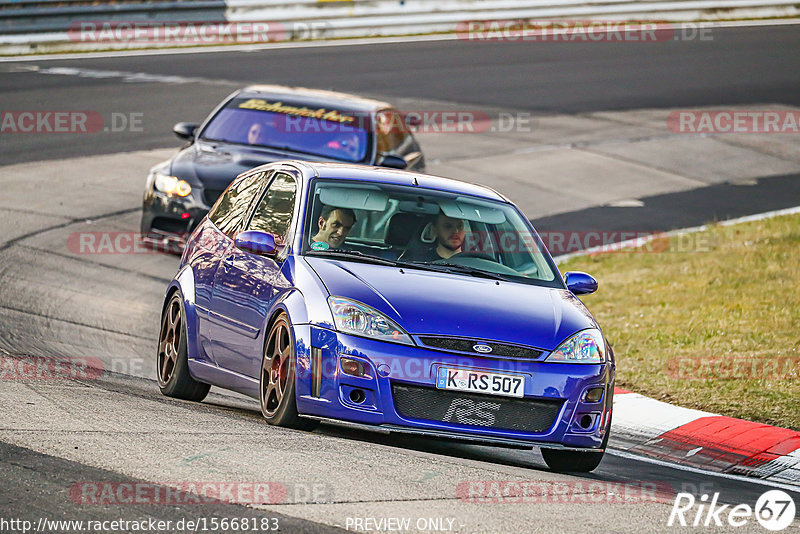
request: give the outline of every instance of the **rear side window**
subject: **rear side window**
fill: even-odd
[[[283,244],[292,221],[296,194],[296,183],[294,178],[286,174],[280,173],[276,177],[254,211],[248,230],[257,230],[267,232],[274,235],[278,244]]]
[[[244,223],[249,207],[259,190],[266,173],[261,172],[236,179],[220,197],[209,213],[209,220],[232,240]]]

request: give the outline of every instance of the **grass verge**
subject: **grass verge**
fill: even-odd
[[[729,226],[716,225],[703,232],[661,239],[644,247],[575,258],[560,264],[562,272],[572,270],[587,271],[599,280],[599,291],[582,299],[603,328],[616,353],[618,386],[678,405],[800,430],[800,215],[789,215]]]

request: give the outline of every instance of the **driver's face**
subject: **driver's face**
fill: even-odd
[[[339,248],[342,244],[352,228],[354,221],[350,216],[337,209],[332,211],[329,215],[327,220],[321,217],[318,222],[319,226],[319,237],[326,242],[333,248]]]
[[[451,250],[456,251],[462,247],[465,236],[464,224],[463,220],[449,217],[440,214],[437,219],[434,228],[436,235],[438,244],[443,246]]]

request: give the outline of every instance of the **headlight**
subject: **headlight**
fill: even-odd
[[[187,197],[191,192],[191,188],[190,184],[173,176],[165,175],[160,173],[156,173],[154,183],[156,189],[171,196]]]
[[[576,363],[584,363],[591,364],[604,363],[606,360],[606,352],[605,343],[601,332],[596,329],[589,329],[577,333],[566,340],[555,350],[547,357],[546,361],[551,362]]]
[[[395,322],[382,313],[362,303],[353,300],[340,297],[329,297],[328,302],[332,312],[336,329],[342,332],[390,342],[414,345],[409,335]]]

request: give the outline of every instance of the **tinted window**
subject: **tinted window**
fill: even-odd
[[[264,172],[237,178],[220,197],[209,213],[209,219],[223,232],[232,238],[242,225],[251,203],[258,192],[265,174]]]
[[[370,117],[366,114],[318,107],[272,99],[235,98],[217,113],[201,135],[205,139],[312,154],[348,162],[362,162],[369,153],[369,141]]]
[[[294,209],[296,190],[296,183],[293,177],[286,174],[278,174],[256,208],[247,230],[258,230],[270,233],[276,236],[276,242],[283,244],[291,222]]]

